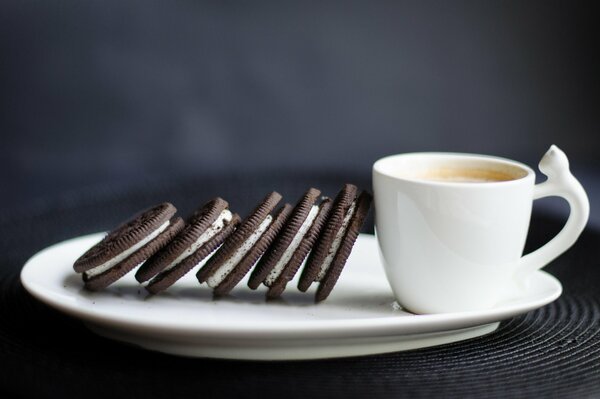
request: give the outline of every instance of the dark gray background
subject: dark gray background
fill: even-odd
[[[151,184],[154,180],[207,175],[290,173],[340,173],[345,176],[368,176],[373,160],[388,154],[410,151],[435,150],[496,154],[535,164],[550,144],[557,144],[571,157],[573,168],[592,192],[597,190],[600,171],[598,26],[598,6],[579,2],[517,1],[428,2],[384,1],[255,2],[143,1],[59,2],[3,1],[0,6],[0,204],[5,210],[89,186]]]
[[[221,396],[259,392],[261,397],[282,396],[382,397],[453,396],[586,397],[598,392],[599,329],[598,260],[600,188],[600,118],[598,4],[568,1],[320,1],[316,2],[256,1],[48,1],[0,0],[0,335],[0,395],[132,397]],[[292,202],[310,184],[332,193],[346,180],[368,188],[371,163],[380,156],[407,151],[438,150],[497,154],[535,165],[552,142],[564,149],[591,197],[596,227],[585,232],[574,248],[547,267],[564,284],[565,294],[551,305],[504,323],[498,332],[466,343],[380,356],[317,362],[261,364],[178,358],[129,348],[90,334],[82,324],[35,301],[19,284],[19,272],[27,257],[50,244],[82,234],[109,229],[142,206],[171,199],[183,214],[214,195],[223,195],[240,214],[269,190],[278,189]],[[527,251],[540,246],[557,232],[564,218],[534,216]],[[565,213],[562,201],[543,200],[534,209]]]

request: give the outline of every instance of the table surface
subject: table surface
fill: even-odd
[[[83,394],[87,397],[164,397],[201,395],[209,397],[249,395],[299,397],[321,396],[336,397],[405,397],[434,396],[453,397],[476,396],[587,397],[600,395],[600,270],[596,264],[600,231],[592,224],[572,249],[545,269],[562,281],[565,293],[557,301],[536,311],[505,321],[495,333],[467,341],[433,348],[365,357],[295,362],[257,362],[183,358],[145,351],[96,336],[77,321],[49,308],[30,297],[19,283],[19,271],[27,258],[42,248],[64,239],[110,228],[139,209],[164,200],[173,201],[184,214],[216,195],[226,198],[235,210],[244,215],[268,191],[276,189],[291,203],[309,186],[319,187],[331,197],[346,180],[367,188],[371,184],[366,179],[342,175],[329,176],[307,175],[285,176],[277,174],[258,178],[231,176],[227,179],[193,178],[155,182],[143,185],[94,187],[39,201],[20,209],[0,212],[0,357],[3,371],[0,375],[0,393],[29,397],[68,397]],[[538,211],[532,219],[528,250],[543,244],[561,228],[563,222]],[[372,214],[364,230],[372,230]]]

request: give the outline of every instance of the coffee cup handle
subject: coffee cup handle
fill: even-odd
[[[539,168],[542,173],[547,176],[547,180],[535,186],[533,200],[549,196],[558,196],[564,198],[568,203],[570,207],[569,217],[564,227],[553,239],[535,251],[523,256],[516,264],[516,273],[521,276],[542,268],[568,249],[574,244],[586,225],[589,217],[589,201],[586,193],[579,181],[572,175],[569,169],[569,162],[564,152],[553,144],[540,161]]]

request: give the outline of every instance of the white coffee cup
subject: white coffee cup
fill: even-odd
[[[382,261],[390,284],[397,300],[402,307],[416,313],[440,313],[488,309],[525,287],[524,282],[531,273],[543,267],[573,245],[584,228],[589,216],[589,202],[585,191],[569,170],[568,159],[560,149],[553,145],[540,161],[539,168],[549,179],[535,186],[535,172],[526,165],[510,160],[491,156],[449,153],[415,153],[395,155],[379,159],[373,166],[373,177],[376,231]],[[563,229],[548,243],[532,253],[522,256],[529,225],[533,200],[548,196],[561,196],[570,204],[570,217]]]

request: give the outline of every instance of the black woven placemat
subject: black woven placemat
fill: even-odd
[[[43,397],[221,397],[249,396],[326,397],[595,397],[600,395],[600,269],[598,260],[600,231],[587,230],[573,249],[546,268],[563,282],[564,293],[559,300],[538,310],[503,322],[497,332],[467,341],[421,350],[355,358],[293,362],[251,362],[180,358],[141,350],[96,336],[79,322],[51,309],[31,298],[21,286],[18,276],[23,263],[32,254],[50,244],[72,237],[109,228],[138,209],[163,200],[171,200],[185,213],[214,195],[222,195],[238,212],[245,213],[269,190],[276,189],[293,202],[308,186],[314,185],[332,196],[345,180],[369,187],[368,177],[308,174],[270,174],[258,177],[235,176],[140,182],[126,187],[94,187],[30,204],[19,210],[0,213],[0,391],[0,396]],[[527,247],[534,248],[545,242],[561,228],[561,222],[535,214]],[[373,229],[371,217],[365,230]]]

